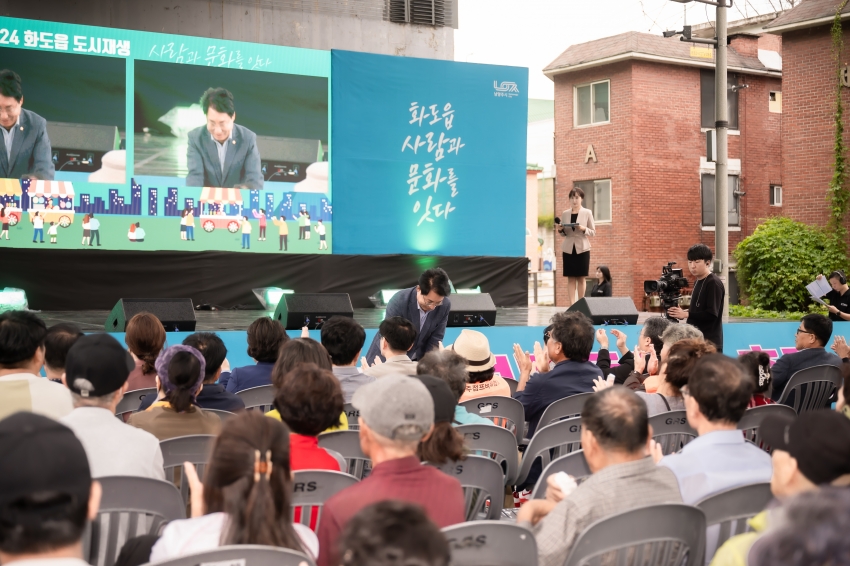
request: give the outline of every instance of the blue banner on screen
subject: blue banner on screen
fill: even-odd
[[[338,51],[332,51],[332,177],[337,188],[335,195],[335,218],[334,253],[355,254],[405,253],[449,255],[523,256],[525,248],[525,172],[528,70],[524,68],[484,65]]]

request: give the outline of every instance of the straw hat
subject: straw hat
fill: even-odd
[[[495,357],[491,352],[489,346],[489,341],[483,333],[467,329],[463,329],[454,343],[448,347],[466,359],[468,363],[466,367],[466,372],[481,372],[492,368],[496,365]]]

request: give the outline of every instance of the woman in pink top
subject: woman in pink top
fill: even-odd
[[[501,376],[495,375],[495,357],[490,351],[488,339],[483,333],[476,331],[463,329],[454,344],[448,347],[467,360],[467,367],[468,381],[465,392],[458,401],[462,402],[472,399],[489,396],[511,396],[511,391],[509,385]]]
[[[258,241],[264,241],[266,238],[266,233],[267,221],[266,214],[264,209],[260,209],[259,213],[253,209],[252,212],[253,216],[259,220],[259,232]]]

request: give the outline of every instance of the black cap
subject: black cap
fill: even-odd
[[[66,382],[69,389],[83,397],[98,397],[107,395],[121,388],[126,382],[130,373],[135,367],[132,357],[117,340],[108,334],[101,333],[84,336],[78,339],[68,352],[65,366]]]
[[[47,417],[29,412],[18,412],[0,421],[0,510],[0,518],[9,519],[12,512],[19,521],[22,511],[12,511],[8,505],[21,498],[40,492],[49,492],[74,497],[76,501],[88,501],[92,480],[86,453],[80,441],[69,428]],[[38,520],[36,516],[27,519]]]
[[[423,375],[417,377],[427,388],[432,397],[434,405],[434,424],[442,422],[453,422],[457,403],[457,399],[445,381],[433,376]]]
[[[759,428],[759,437],[772,448],[787,452],[796,459],[800,472],[815,485],[829,483],[846,474],[850,474],[850,419],[840,413],[827,410],[820,410],[803,413],[797,416],[775,415],[765,417]]]

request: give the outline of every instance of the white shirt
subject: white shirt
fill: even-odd
[[[11,150],[15,134],[19,127],[20,119],[20,115],[14,126],[7,131],[5,127],[0,127],[0,131],[2,131],[5,147],[7,155],[7,160],[11,160],[10,159]]]
[[[57,224],[53,224],[53,225],[49,227],[48,232],[49,235],[57,235],[58,230],[58,226]]]
[[[0,377],[0,420],[14,413],[21,411],[28,411],[46,416],[55,419],[59,419],[70,413],[73,409],[72,399],[69,390],[63,385],[30,373],[17,373]]]
[[[224,166],[228,144],[232,138],[232,129],[227,139],[222,143],[218,142],[211,134],[211,138],[215,144],[220,162],[221,170],[223,176],[224,172]]]
[[[17,566],[91,566],[85,561],[78,558],[35,558],[33,559],[19,560],[6,563],[9,564],[14,564]]]
[[[162,455],[158,439],[146,431],[126,424],[107,409],[96,407],[78,407],[59,421],[71,428],[82,444],[88,457],[91,473],[94,478],[110,476],[138,476],[161,480],[165,480]]]
[[[431,311],[423,311],[417,299],[417,307],[419,311],[420,323],[419,330],[421,331],[424,326],[424,324],[428,315]]]
[[[150,557],[150,563],[167,560],[187,555],[213,550],[221,546],[221,538],[226,526],[227,518],[226,513],[212,513],[201,517],[172,521],[165,528],[160,538],[153,546]],[[294,530],[307,553],[315,560],[319,552],[319,542],[316,534],[305,525],[293,523]]]
[[[33,218],[33,225],[35,229],[43,229],[44,220],[42,216],[37,216]]]
[[[321,224],[316,224],[315,228],[317,232],[320,236],[325,235],[326,235],[326,228],[323,223]]]

